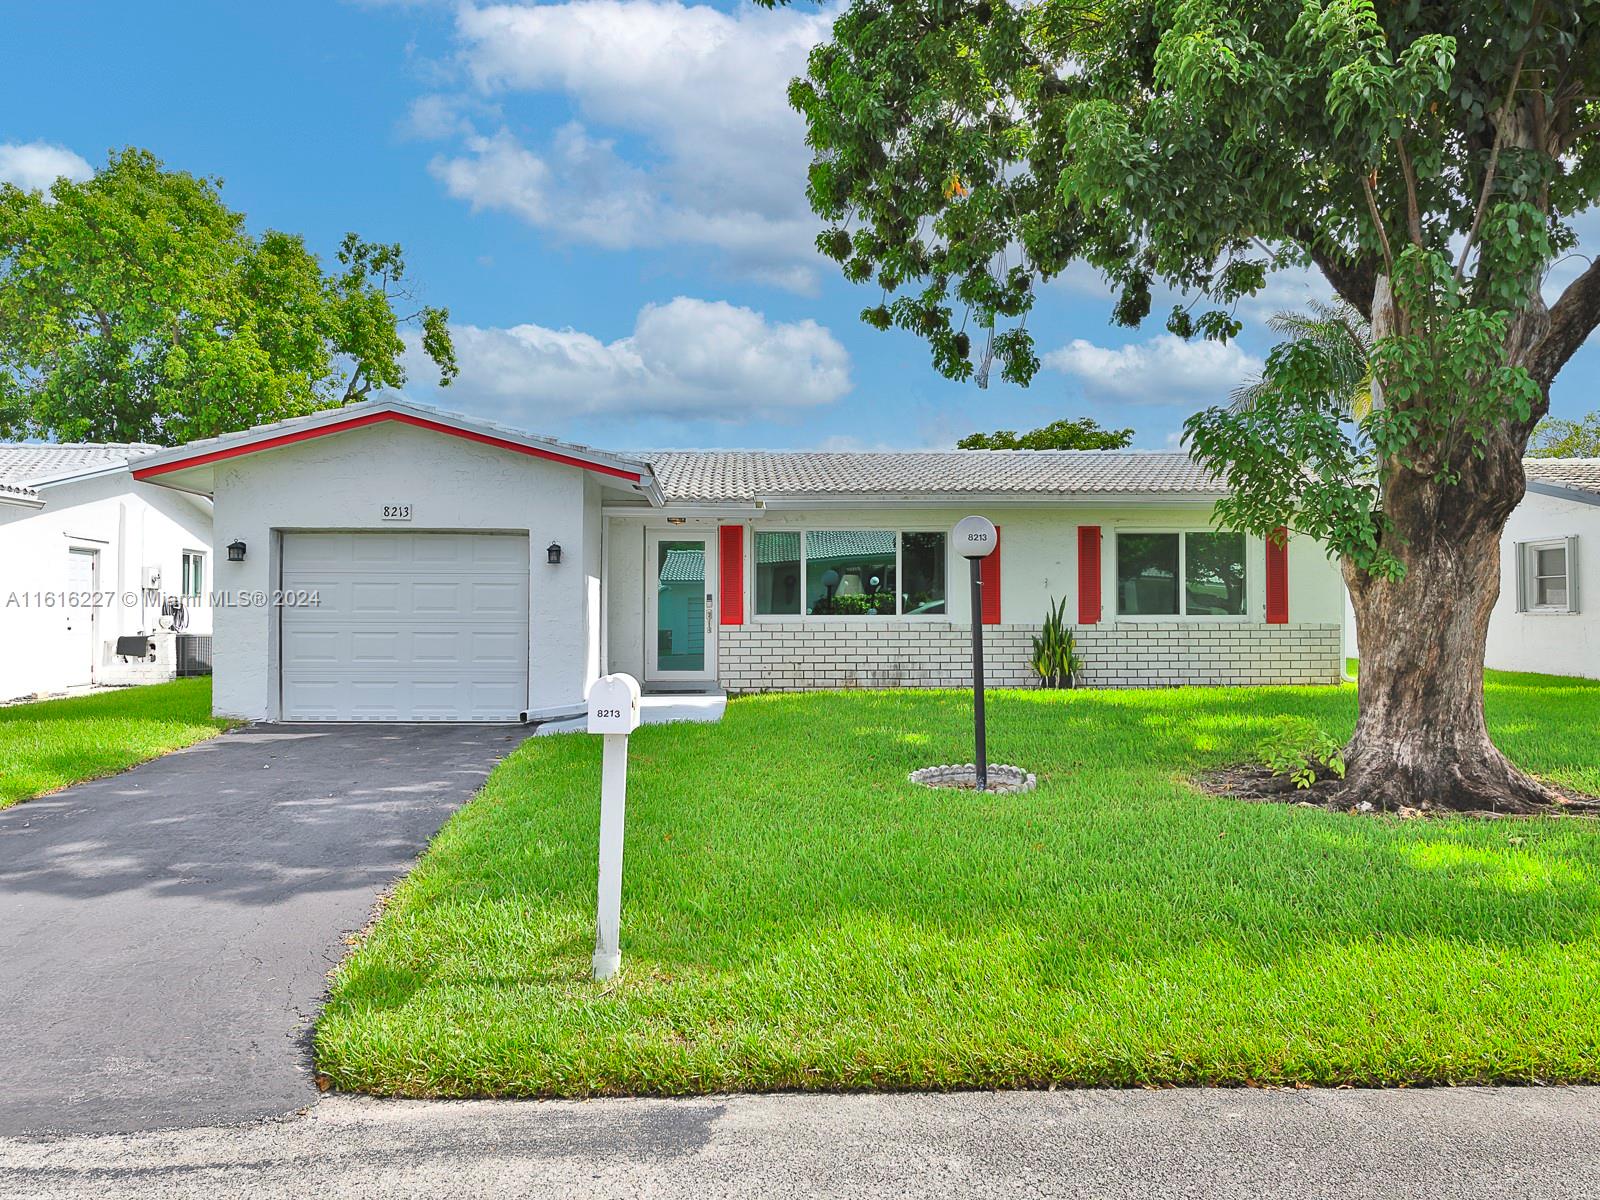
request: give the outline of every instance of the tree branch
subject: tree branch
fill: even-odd
[[[1569,285],[1549,312],[1549,328],[1529,355],[1527,365],[1530,372],[1543,386],[1548,387],[1562,367],[1600,324],[1600,260],[1596,260]]]
[[[1289,231],[1289,235],[1309,256],[1338,295],[1369,321],[1378,272],[1374,263],[1369,258],[1352,256],[1341,247],[1328,248],[1311,228],[1302,226]]]

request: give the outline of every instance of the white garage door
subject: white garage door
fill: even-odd
[[[282,587],[286,594],[316,593],[316,606],[286,605],[282,611],[282,707],[284,720],[465,721],[517,721],[527,706],[529,546],[526,536],[461,533],[286,533],[283,539]]]

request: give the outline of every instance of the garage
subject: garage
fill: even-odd
[[[525,533],[397,532],[287,532],[282,535],[281,710],[285,721],[417,721],[514,722],[524,719],[528,707],[529,593],[529,541]]]

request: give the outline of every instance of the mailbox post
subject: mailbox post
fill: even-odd
[[[610,979],[620,968],[620,908],[628,743],[629,734],[639,726],[640,687],[636,680],[625,674],[613,674],[598,678],[588,692],[588,732],[603,736],[602,790],[598,864],[598,895],[596,941],[592,963],[595,980]]]
[[[974,515],[961,519],[953,529],[950,540],[957,553],[969,560],[973,672],[976,786],[979,791],[987,791],[986,721],[985,717],[982,630],[982,595],[981,562],[993,552],[997,545],[997,532],[993,523],[986,518]]]

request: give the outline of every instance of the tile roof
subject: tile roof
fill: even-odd
[[[0,481],[0,500],[12,499],[26,501],[34,501],[38,500],[38,494],[33,489]]]
[[[668,550],[660,567],[658,578],[663,583],[680,583],[701,582],[705,581],[704,551],[700,549],[688,549],[674,548]]]
[[[15,484],[28,484],[127,463],[130,458],[153,452],[161,448],[154,445],[134,443],[74,443],[50,444],[0,443],[0,482]]]
[[[1525,472],[1528,480],[1600,494],[1600,458],[1524,458]]]
[[[733,451],[663,451],[638,455],[649,463],[668,503],[717,502],[826,495],[875,496],[924,495],[1134,494],[1157,493],[1223,495],[1227,490],[1217,478],[1183,453],[1100,451],[976,451],[861,453]]]

